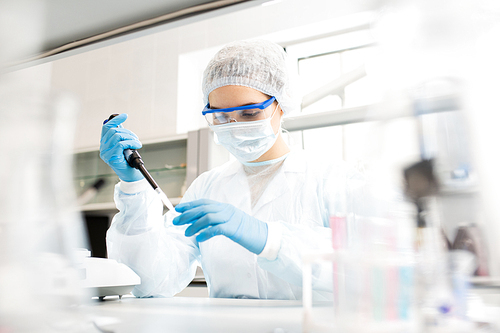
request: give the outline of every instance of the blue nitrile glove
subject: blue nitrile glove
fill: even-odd
[[[143,147],[137,136],[131,131],[126,129],[121,125],[127,118],[127,114],[121,114],[105,123],[102,128],[100,144],[100,158],[111,167],[121,180],[128,182],[137,181],[143,179],[143,175],[137,169],[130,167],[125,159],[123,152],[126,148],[137,149]]]
[[[218,235],[223,235],[236,242],[255,254],[260,254],[263,250],[267,242],[268,230],[267,224],[249,215],[232,205],[211,200],[204,199],[197,200],[180,204],[175,207],[175,211],[183,213],[173,219],[173,225],[180,225],[191,224],[185,231],[185,235],[189,237],[199,233],[196,237],[197,242],[202,242]]]

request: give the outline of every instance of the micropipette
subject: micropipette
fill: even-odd
[[[153,187],[154,191],[158,193],[162,202],[169,210],[174,211],[174,207],[166,195],[159,186],[147,170],[144,165],[142,158],[138,152],[134,149],[125,149],[124,152],[125,159],[129,165],[133,168],[138,169],[151,186]],[[117,114],[113,114],[102,124],[106,124],[110,120],[119,115]]]

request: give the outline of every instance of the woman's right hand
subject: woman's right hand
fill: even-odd
[[[102,128],[100,143],[100,158],[111,167],[121,180],[128,182],[133,182],[143,179],[142,175],[137,169],[130,167],[125,159],[123,152],[126,149],[140,149],[142,145],[137,136],[131,131],[126,129],[121,125],[127,118],[127,114],[124,113],[117,116],[105,123]]]

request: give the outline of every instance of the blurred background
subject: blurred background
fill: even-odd
[[[136,1],[3,0],[0,4],[0,96],[1,138],[8,162],[1,165],[3,215],[0,223],[1,270],[6,294],[19,275],[12,273],[17,268],[27,280],[37,265],[21,266],[40,253],[57,253],[57,257],[43,258],[52,264],[75,266],[71,248],[88,248],[94,257],[106,257],[105,234],[114,213],[113,190],[119,178],[99,158],[99,141],[102,122],[113,113],[129,113],[125,126],[137,134],[145,146],[140,151],[152,175],[176,205],[191,182],[200,174],[233,158],[213,143],[211,131],[201,114],[202,106],[201,75],[209,59],[225,44],[240,39],[264,38],[284,47],[297,80],[296,94],[301,110],[285,119],[283,124],[290,147],[311,152],[329,160],[343,160],[359,170],[372,170],[374,191],[383,197],[395,189],[410,206],[415,248],[423,245],[431,227],[446,251],[465,250],[474,255],[471,284],[488,296],[498,293],[500,283],[500,182],[498,146],[500,142],[498,94],[500,71],[500,6],[497,1],[393,0],[336,1],[308,0],[204,1],[200,0]],[[2,314],[15,310],[0,301]],[[68,296],[78,297],[78,291],[67,291]],[[60,293],[48,288],[47,294]],[[34,294],[27,288],[25,297]],[[196,278],[203,281],[202,272]]]

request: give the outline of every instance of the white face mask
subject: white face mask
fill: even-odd
[[[277,137],[273,130],[271,123],[274,113],[273,111],[273,115],[267,119],[249,122],[238,122],[220,125],[210,126],[214,132],[214,139],[216,144],[220,144],[224,147],[241,162],[247,162],[256,160],[271,148],[276,141]]]

